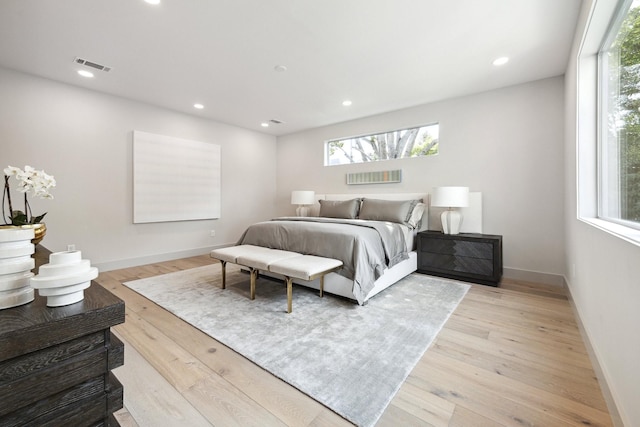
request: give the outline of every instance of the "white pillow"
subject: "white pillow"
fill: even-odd
[[[407,221],[409,225],[415,229],[417,229],[421,226],[422,218],[426,208],[426,204],[422,203],[418,203],[414,208],[410,216],[408,221]]]

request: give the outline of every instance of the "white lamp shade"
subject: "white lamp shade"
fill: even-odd
[[[456,207],[468,207],[469,203],[469,187],[434,187],[431,196],[431,206],[438,207],[445,207],[449,208]]]
[[[302,191],[292,191],[291,198],[291,204],[296,205],[309,205],[314,204],[315,200],[315,191],[300,190]]]

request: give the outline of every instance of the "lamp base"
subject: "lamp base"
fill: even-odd
[[[296,210],[296,215],[299,217],[305,217],[309,216],[309,209],[308,207],[303,205],[299,205]]]
[[[445,210],[441,215],[441,219],[443,231],[444,234],[453,234],[451,235],[459,234],[460,228],[462,221],[462,215],[457,211],[449,210]]]

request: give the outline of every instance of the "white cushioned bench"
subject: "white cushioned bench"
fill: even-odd
[[[292,312],[292,282],[293,278],[304,280],[313,280],[320,277],[320,296],[323,297],[324,275],[342,268],[342,262],[334,259],[315,256],[251,245],[240,245],[212,250],[209,256],[220,261],[222,266],[222,288],[226,289],[226,263],[229,262],[250,268],[251,285],[250,298],[255,300],[255,289],[256,279],[260,270],[281,274],[285,277],[285,281],[287,288],[287,313]]]

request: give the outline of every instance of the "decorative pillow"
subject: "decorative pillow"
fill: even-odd
[[[415,229],[419,229],[421,227],[422,219],[424,213],[426,208],[426,204],[422,203],[417,203],[409,217],[408,224]]]
[[[360,206],[360,198],[345,201],[323,200],[319,200],[320,206],[319,217],[354,219],[357,218]]]
[[[395,201],[363,198],[360,210],[359,218],[366,220],[386,221],[399,223],[409,225],[410,216],[417,204],[422,202],[422,200],[415,200]]]

